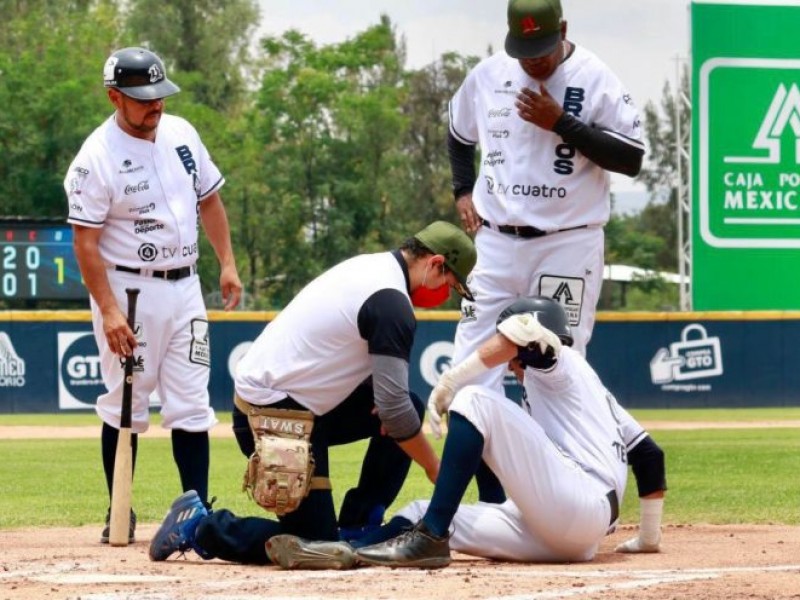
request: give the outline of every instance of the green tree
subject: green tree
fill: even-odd
[[[249,49],[259,21],[258,6],[256,0],[174,0],[167,2],[160,0],[131,0],[126,22],[127,35],[138,44],[145,45],[163,57],[176,72],[181,72],[181,86],[194,95],[195,101],[220,110],[237,105],[245,99],[252,62]]]
[[[49,2],[5,2],[4,18],[0,23],[0,104],[5,108],[0,113],[0,142],[4,159],[0,164],[0,180],[5,196],[3,212],[11,215],[62,216],[66,214],[66,203],[62,183],[68,166],[87,134],[110,112],[102,82],[102,62],[119,35],[116,2],[62,2],[57,12],[52,10]]]
[[[406,184],[406,192],[397,199],[403,203],[394,211],[416,216],[417,222],[412,224],[400,219],[394,226],[399,234],[417,228],[435,220],[453,220],[455,214],[452,192],[451,175],[446,144],[448,125],[448,103],[469,71],[478,61],[478,57],[463,57],[454,53],[446,53],[432,63],[418,70],[406,74],[407,99],[401,109],[410,123],[403,141],[403,154],[408,157],[406,166],[407,172],[403,180]]]
[[[689,74],[684,70],[677,96],[671,90],[669,83],[665,83],[664,94],[659,107],[649,101],[644,110],[645,135],[648,149],[647,160],[638,178],[646,187],[651,199],[638,215],[612,216],[606,228],[606,263],[630,265],[654,271],[676,272],[678,268],[677,210],[678,126],[675,103],[681,101],[680,128],[684,135],[689,131],[691,119],[688,104],[683,101],[689,97]],[[631,284],[625,296],[613,298],[604,289],[603,308],[623,308],[641,310],[678,308],[679,296],[677,287],[657,277],[653,277]],[[605,287],[612,288],[615,284],[606,283]]]
[[[287,301],[299,287],[325,268],[357,252],[381,249],[400,240],[388,238],[382,226],[405,160],[400,148],[407,124],[399,106],[403,103],[402,61],[403,51],[388,18],[343,43],[319,47],[295,30],[261,41],[268,61],[259,92],[255,120],[265,165],[264,182],[269,194],[257,208],[270,219],[280,218],[280,227],[275,236],[264,239],[258,253],[273,271],[264,278],[271,283],[270,302],[279,305]]]
[[[679,90],[672,92],[668,81],[664,86],[660,110],[650,101],[645,108],[645,130],[649,152],[648,160],[639,177],[651,194],[651,200],[640,215],[640,229],[651,233],[664,240],[664,247],[657,253],[656,266],[663,270],[676,271],[678,267],[677,213],[678,135],[678,125],[675,107],[676,103],[681,103],[680,118],[680,130],[685,136],[691,129],[691,114],[689,105],[683,101],[689,98],[689,74],[687,69],[682,72]],[[688,170],[683,169],[684,177],[688,176]]]

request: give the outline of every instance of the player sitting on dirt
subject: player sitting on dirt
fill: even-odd
[[[493,559],[536,562],[588,561],[594,557],[604,536],[615,529],[631,464],[643,503],[639,535],[616,548],[623,552],[657,552],[660,546],[660,525],[665,485],[664,453],[636,421],[616,401],[581,354],[571,348],[572,335],[564,309],[552,298],[534,297],[515,301],[498,318],[497,333],[465,360],[444,374],[430,395],[429,406],[434,433],[440,429],[440,415],[449,413],[449,429],[442,457],[442,465],[431,501],[415,501],[403,509],[385,526],[351,545],[344,542],[311,542],[285,534],[270,539],[266,550],[272,561],[286,568],[347,568],[360,564],[437,568],[449,565],[451,548],[459,552]],[[491,467],[510,496],[504,504],[459,504],[481,458]],[[485,385],[461,387],[485,370],[507,362],[523,382],[526,391],[521,407]]]

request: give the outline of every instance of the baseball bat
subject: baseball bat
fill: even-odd
[[[115,456],[112,491],[109,538],[109,545],[114,546],[127,546],[129,541],[129,531],[132,489],[133,466],[131,429],[132,423],[132,399],[134,358],[133,354],[125,357],[120,426]],[[126,288],[128,306],[127,321],[130,328],[134,331],[137,298],[140,290],[136,289]]]

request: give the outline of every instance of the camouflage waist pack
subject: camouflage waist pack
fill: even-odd
[[[255,440],[255,451],[251,456],[244,476],[243,489],[263,508],[280,516],[296,510],[311,488],[314,463],[309,442],[313,426],[314,417],[311,411],[278,409],[254,406],[235,396],[235,403],[247,415]]]

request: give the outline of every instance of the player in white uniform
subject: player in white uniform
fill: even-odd
[[[592,330],[603,277],[604,227],[610,216],[609,170],[634,176],[639,172],[644,152],[639,116],[627,90],[607,66],[590,51],[566,39],[567,26],[559,0],[510,0],[508,6],[508,32],[504,50],[480,62],[468,75],[451,100],[448,144],[457,212],[466,231],[475,233],[478,261],[470,282],[476,301],[464,301],[455,339],[454,364],[461,361],[492,335],[499,312],[516,298],[542,294],[557,299],[567,311],[575,338],[574,349],[584,355]],[[479,381],[501,391],[503,367],[487,372]],[[475,144],[481,147],[480,168],[476,178],[474,165]]]
[[[474,244],[456,224],[434,222],[393,251],[358,256],[337,264],[311,282],[269,323],[237,365],[235,377],[236,402],[243,412],[279,422],[289,410],[313,422],[310,439],[314,467],[310,490],[294,511],[278,515],[278,521],[253,517],[241,519],[222,509],[207,515],[191,494],[178,498],[150,544],[150,558],[158,562],[175,552],[192,548],[205,558],[217,557],[236,562],[266,564],[265,542],[276,533],[289,533],[320,540],[336,540],[364,526],[377,511],[379,526],[385,509],[395,500],[413,460],[423,468],[429,480],[436,481],[440,462],[422,430],[425,403],[408,389],[408,370],[416,323],[413,306],[433,307],[447,300],[451,286],[465,296],[471,295],[464,283],[475,262]],[[337,522],[329,480],[329,447],[363,439],[370,439],[358,485],[346,493]],[[249,456],[255,449],[252,430],[236,432],[242,450]],[[281,462],[272,455],[267,460]],[[257,447],[264,448],[263,437]]]
[[[197,489],[204,503],[208,498],[209,430],[217,421],[208,396],[210,353],[207,316],[196,271],[199,221],[203,226],[221,265],[220,283],[226,310],[238,305],[242,288],[235,264],[225,210],[218,192],[225,182],[196,131],[185,119],[164,114],[164,98],[180,91],[166,76],[162,60],[149,50],[133,47],[115,51],[104,64],[104,84],[116,111],[87,138],[69,168],[64,183],[69,205],[68,222],[73,225],[76,257],[90,295],[94,332],[101,359],[102,377],[108,392],[99,397],[95,408],[102,421],[102,457],[110,495],[113,478],[115,452],[120,420],[124,356],[134,356],[132,426],[135,461],[138,436],[149,428],[149,397],[156,390],[161,401],[162,426],[172,431],[173,454],[184,490]],[[135,332],[128,326],[126,288],[139,288]],[[129,538],[133,542],[135,518],[132,512]],[[107,543],[108,524],[100,540]]]
[[[415,502],[398,512],[398,517],[386,529],[416,522],[415,527],[386,542],[357,549],[357,558],[365,563],[391,566],[442,567],[450,563],[450,548],[473,555],[516,561],[587,561],[593,558],[603,537],[615,527],[625,490],[629,464],[633,467],[640,490],[649,493],[666,490],[663,453],[639,424],[620,406],[579,352],[568,346],[573,340],[564,310],[551,298],[537,297],[518,300],[502,312],[495,335],[439,382],[431,395],[440,412],[449,411],[450,423],[439,475],[431,502]],[[511,498],[502,504],[458,505],[482,456],[496,474]],[[526,399],[520,406],[485,386],[463,385],[484,370],[509,362],[520,377],[523,367]],[[652,533],[660,536],[660,519]]]
[[[542,296],[517,300],[501,313],[496,334],[463,362],[445,373],[432,392],[429,405],[434,433],[440,434],[440,414],[449,411],[450,425],[432,500],[415,502],[400,510],[387,525],[350,543],[309,541],[288,535],[277,535],[269,541],[270,557],[284,568],[348,568],[362,564],[439,568],[450,563],[450,549],[478,556],[515,561],[547,562],[592,560],[603,537],[614,528],[625,489],[629,464],[633,469],[640,496],[648,496],[649,516],[641,521],[639,534],[616,549],[623,552],[658,552],[660,545],[661,512],[666,484],[663,452],[627,411],[620,407],[581,354],[570,348],[572,336],[565,312],[555,300]],[[496,472],[511,498],[502,503],[459,504],[482,458]],[[521,407],[487,386],[465,385],[498,364],[508,364],[524,382],[526,395]]]

